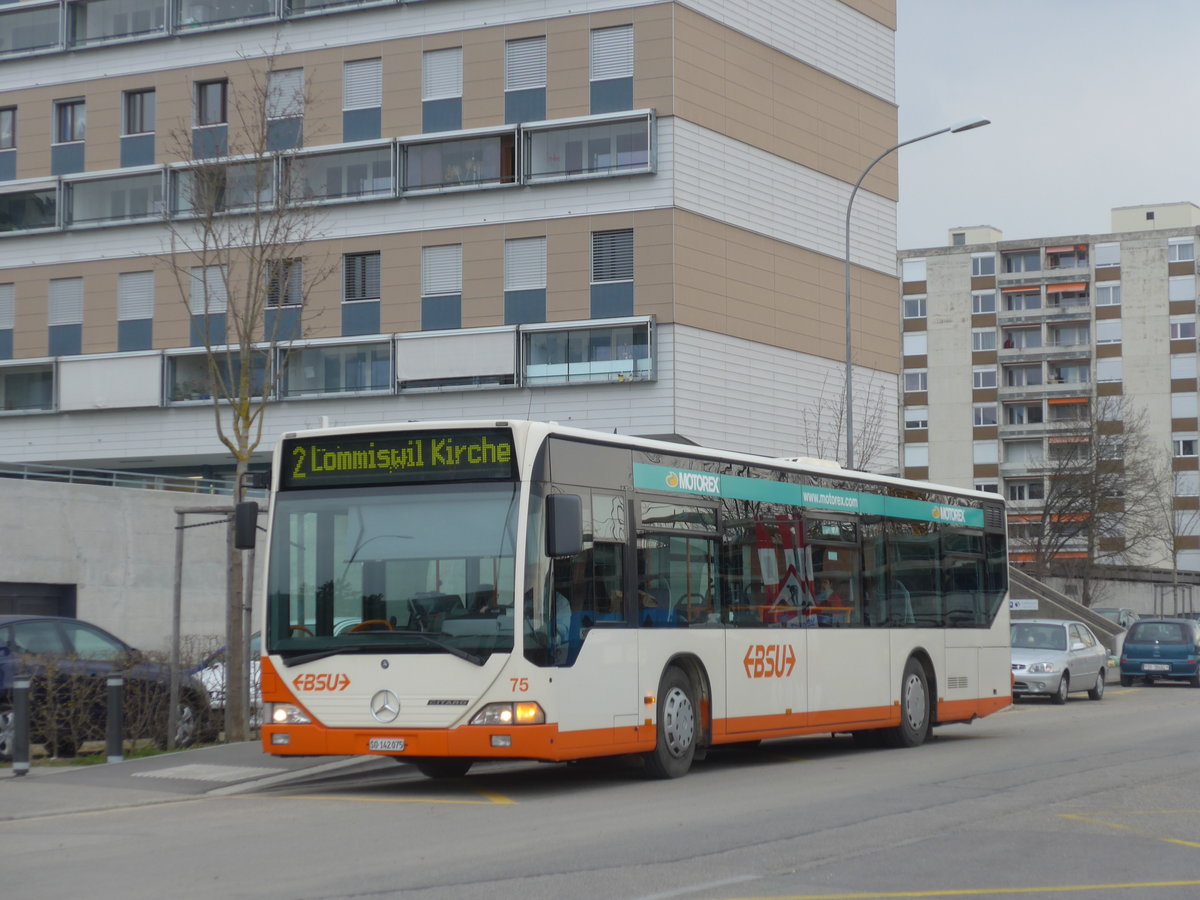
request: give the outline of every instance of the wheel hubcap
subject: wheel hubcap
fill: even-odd
[[[678,758],[684,756],[692,744],[695,726],[695,718],[693,706],[687,694],[681,688],[676,687],[671,689],[664,698],[662,710],[665,746],[672,756]]]
[[[909,677],[905,684],[904,701],[904,710],[908,726],[915,732],[919,731],[924,727],[927,713],[927,698],[923,689],[921,679],[914,674]]]

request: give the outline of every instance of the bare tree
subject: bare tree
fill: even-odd
[[[1133,563],[1150,551],[1155,540],[1157,519],[1152,510],[1159,487],[1154,451],[1148,438],[1144,412],[1135,410],[1123,397],[1102,397],[1071,405],[1076,415],[1055,423],[1049,436],[1049,451],[1044,462],[1045,496],[1036,522],[1029,523],[1013,542],[1030,555],[1035,576],[1044,577],[1053,575],[1071,578],[1080,585],[1079,600],[1090,607],[1096,598],[1096,568],[1102,564]]]
[[[208,399],[217,436],[233,458],[235,473],[234,503],[243,500],[249,463],[262,442],[269,402],[286,369],[288,346],[302,334],[300,315],[313,291],[336,269],[336,260],[312,246],[321,233],[319,209],[292,196],[288,186],[305,183],[301,172],[304,110],[309,105],[301,69],[283,68],[274,52],[256,60],[243,59],[244,73],[225,82],[197,86],[198,125],[171,133],[172,152],[183,162],[172,171],[174,207],[166,222],[169,249],[165,259],[189,315],[193,343],[204,346],[203,358],[177,357],[172,375],[172,397]],[[242,553],[231,552],[228,671],[227,736],[234,740],[246,737],[246,669],[240,647],[245,646]]]
[[[827,374],[820,390],[802,410],[801,429],[802,449],[805,456],[845,462],[846,385],[844,380],[834,387]],[[886,397],[884,387],[872,378],[867,378],[865,386],[860,385],[860,399],[856,406],[859,414],[856,418],[855,443],[856,467],[865,471],[880,464],[884,450],[888,446]]]
[[[1195,470],[1175,472],[1173,448],[1167,448],[1158,454],[1156,461],[1156,492],[1149,500],[1155,521],[1154,540],[1160,552],[1156,558],[1150,560],[1151,564],[1165,562],[1169,566],[1171,581],[1172,611],[1179,612],[1183,604],[1180,596],[1179,555],[1186,543],[1186,539],[1200,532],[1200,508],[1197,504],[1194,489],[1180,492],[1177,477],[1196,478]]]

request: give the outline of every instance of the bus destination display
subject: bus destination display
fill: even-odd
[[[343,435],[288,440],[284,442],[281,481],[281,489],[466,480],[497,480],[515,478],[514,453],[511,432],[500,429],[476,430],[456,432],[407,432]]]

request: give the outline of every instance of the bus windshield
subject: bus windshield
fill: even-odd
[[[282,492],[276,497],[267,580],[267,650],[297,661],[340,652],[451,653],[481,663],[492,652],[510,652],[513,645],[514,547],[519,486],[518,482],[456,484],[367,487]]]

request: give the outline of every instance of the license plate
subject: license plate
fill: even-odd
[[[1143,663],[1143,671],[1156,672],[1166,672],[1170,671],[1170,664]]]
[[[402,738],[369,738],[368,749],[372,751],[397,752],[404,751],[406,747],[406,741]]]

